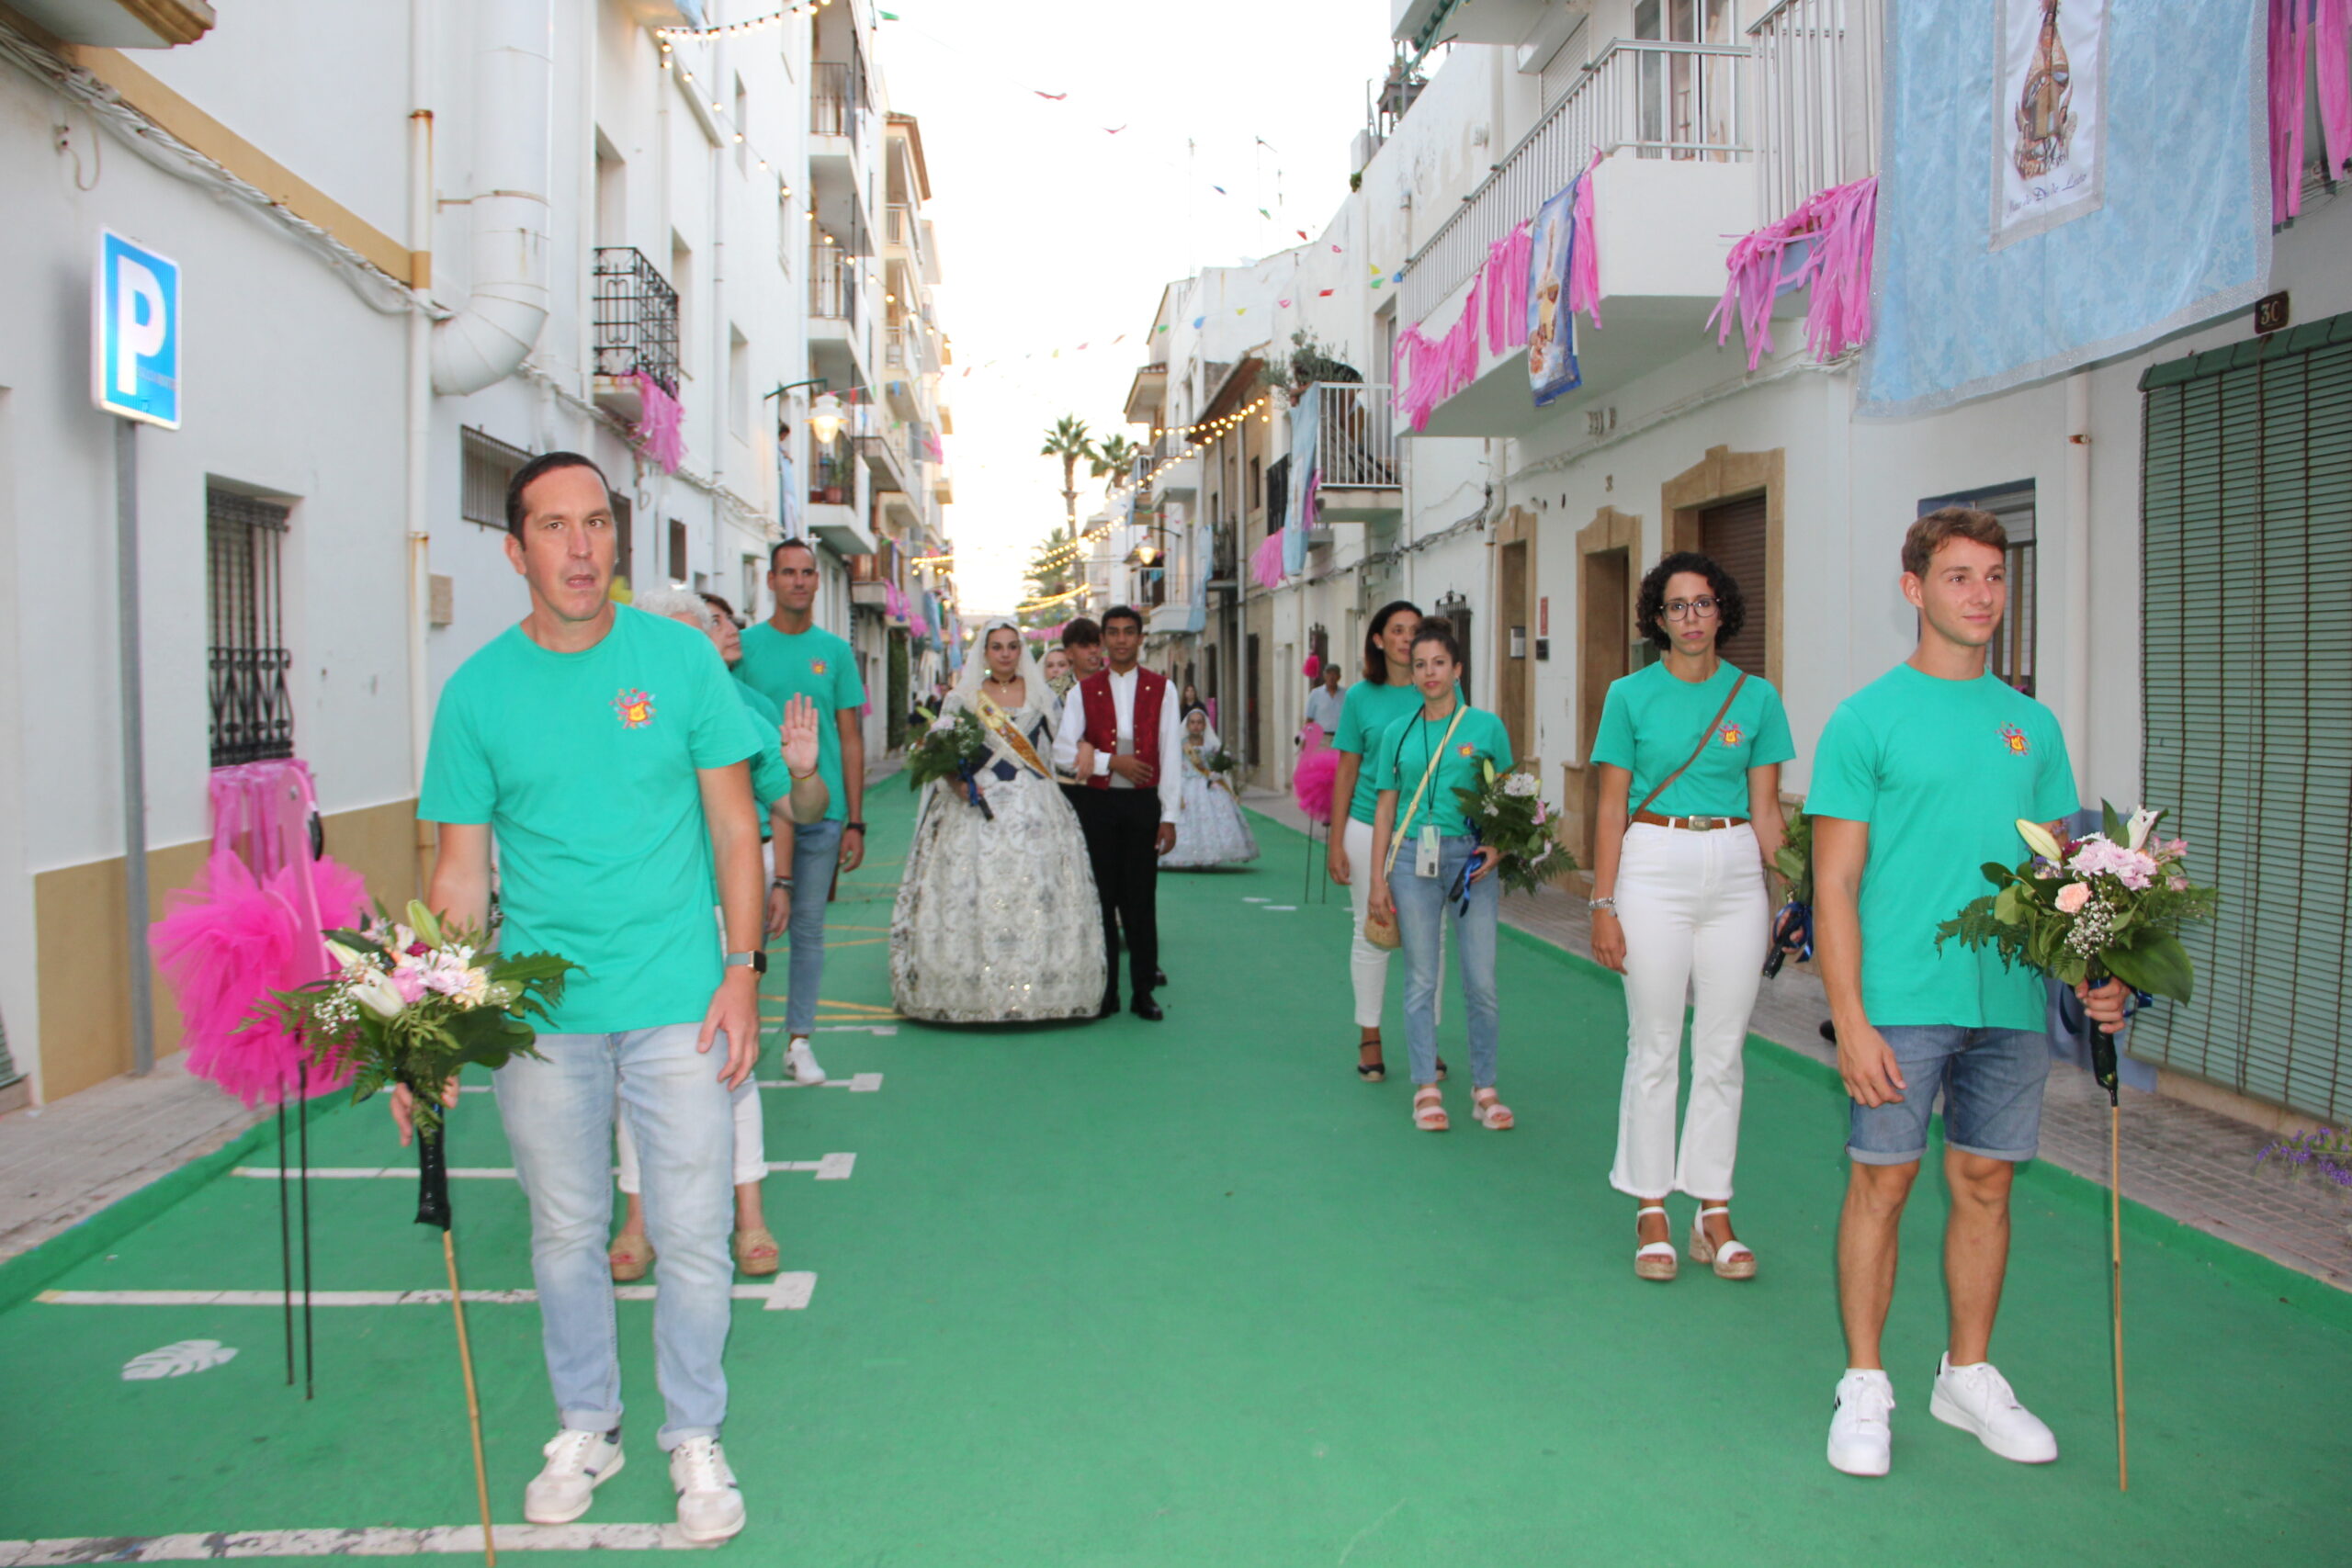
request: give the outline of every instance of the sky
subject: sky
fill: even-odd
[[[1046,431],[1062,413],[1077,414],[1099,435],[1125,430],[1123,404],[1164,285],[1197,270],[1268,255],[1318,232],[1347,194],[1350,143],[1364,124],[1366,85],[1387,69],[1390,0],[1195,0],[1178,7],[1112,0],[877,0],[900,19],[880,22],[878,58],[891,107],[920,118],[943,281],[935,299],[956,359],[941,384],[956,426],[946,442],[957,499],[947,513],[964,619],[1016,606],[1031,547],[1064,521],[1058,462],[1038,455]],[[1102,493],[1080,468],[1080,517]]]

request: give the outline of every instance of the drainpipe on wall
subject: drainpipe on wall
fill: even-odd
[[[407,588],[406,657],[413,790],[420,792],[429,736],[431,709],[428,649],[431,586],[429,570],[429,446],[432,400],[429,256],[433,239],[433,118],[430,107],[430,0],[411,0],[408,242],[413,256],[428,259],[412,264],[413,307],[407,321],[404,476],[405,479]],[[414,828],[418,893],[424,891],[427,831],[421,821]]]
[[[2067,466],[2066,470],[2065,651],[2066,668],[2063,717],[2082,799],[2090,799],[2091,717],[2090,687],[2091,627],[2090,546],[2092,477],[2090,419],[2090,372],[2078,369],[2068,378],[2066,388]]]
[[[465,395],[490,386],[515,370],[536,343],[549,310],[550,103],[552,76],[551,0],[480,0],[474,11],[475,31],[469,297],[461,311],[432,328],[431,364],[433,389],[446,395]]]

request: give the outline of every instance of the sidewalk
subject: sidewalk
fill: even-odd
[[[2126,1196],[2163,1214],[2344,1290],[2352,1291],[2352,1196],[2314,1180],[2290,1181],[2282,1168],[2256,1166],[2270,1134],[2242,1121],[2171,1098],[2126,1089],[2121,1123],[2123,1189]],[[2062,1069],[2052,1073],[2045,1092],[2041,1155],[2052,1164],[2104,1184],[2108,1176],[2108,1110],[2105,1095],[2086,1074]],[[1763,987],[1751,1024],[1751,1033],[1818,1061],[1835,1065],[1836,1050],[1818,1032],[1829,1010],[1817,976],[1792,966]],[[1583,899],[1549,888],[1531,898],[1514,896],[1502,903],[1504,922],[1581,957],[1589,954],[1589,921]],[[1251,788],[1241,795],[1248,807],[1295,830],[1305,830],[1306,816],[1289,795]]]

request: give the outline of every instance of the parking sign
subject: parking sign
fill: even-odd
[[[94,398],[100,410],[171,429],[181,423],[181,309],[178,265],[109,231],[101,231],[93,293]]]

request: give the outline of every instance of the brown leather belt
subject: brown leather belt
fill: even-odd
[[[1733,817],[1707,817],[1702,816],[1672,818],[1646,810],[1634,812],[1632,819],[1634,823],[1698,831],[1709,831],[1747,825],[1748,818]]]

